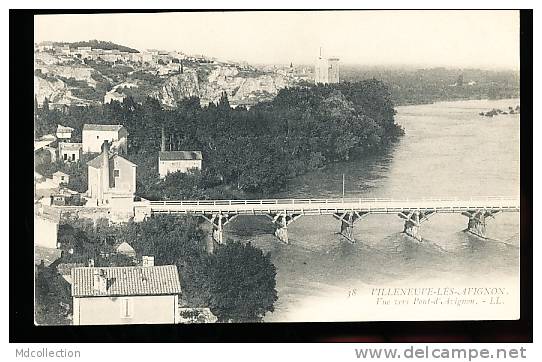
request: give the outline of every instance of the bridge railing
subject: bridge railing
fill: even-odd
[[[505,202],[520,202],[517,198],[493,196],[481,197],[466,198],[421,198],[407,199],[377,198],[346,198],[324,199],[270,199],[248,200],[186,200],[164,201],[148,201],[149,205],[154,206],[172,206],[176,205],[183,206],[206,206],[249,205],[300,205],[323,204],[343,204],[382,203],[391,202],[395,203],[428,202],[494,202],[502,201]]]

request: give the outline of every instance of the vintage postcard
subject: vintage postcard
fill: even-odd
[[[516,320],[520,314],[520,250],[522,242],[520,231],[520,180],[519,11],[417,11],[258,11],[61,14],[36,15],[34,41],[34,116],[35,324],[42,325],[175,324],[184,323],[478,320]]]

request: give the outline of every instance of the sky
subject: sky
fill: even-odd
[[[140,50],[151,49],[178,50],[188,54],[201,54],[222,60],[245,61],[255,64],[312,64],[322,48],[324,56],[338,56],[342,63],[373,66],[377,65],[440,66],[464,68],[470,67],[488,69],[519,69],[519,11],[472,11],[332,11],[276,12],[211,12],[46,15],[35,16],[35,43],[47,40],[68,42],[95,39],[110,41]]]

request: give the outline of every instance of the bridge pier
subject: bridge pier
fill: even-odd
[[[466,231],[467,231],[477,236],[482,238],[486,238],[486,221],[487,217],[492,217],[501,211],[499,210],[487,210],[471,210],[463,212],[462,215],[468,217],[468,223]]]
[[[341,222],[340,233],[343,236],[352,243],[355,243],[356,241],[354,237],[353,232],[354,223],[358,220],[364,216],[368,214],[368,212],[350,211],[351,212],[339,213],[334,213],[333,216]]]
[[[236,218],[239,214],[221,213],[215,213],[211,214],[203,214],[202,216],[209,222],[210,222],[213,228],[212,233],[212,238],[216,243],[220,244],[224,244],[224,228],[226,224]]]
[[[421,232],[421,223],[427,220],[430,216],[434,214],[434,211],[418,211],[420,210],[412,211],[407,211],[399,212],[398,216],[405,220],[404,228],[403,232],[409,236],[421,242],[422,241]]]
[[[275,214],[272,213],[270,214],[264,214],[270,219],[271,219],[275,227],[274,235],[281,241],[287,244],[289,243],[288,231],[287,229],[289,224],[301,217],[301,214],[289,214],[286,212]]]

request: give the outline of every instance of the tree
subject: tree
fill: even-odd
[[[174,264],[180,260],[187,260],[192,257],[201,255],[204,250],[204,246],[202,243],[203,233],[198,227],[198,223],[196,219],[192,217],[184,217],[164,215],[158,215],[139,223],[129,223],[121,230],[117,240],[125,241],[133,247],[139,255],[150,255],[155,257],[155,264],[160,265]]]
[[[49,111],[49,101],[47,97],[45,97],[42,105],[43,111],[46,115]]]
[[[38,325],[65,325],[70,324],[69,316],[71,313],[72,300],[71,296],[70,285],[57,271],[53,265],[47,266],[40,264],[35,267],[35,320]]]
[[[260,249],[253,247],[250,243],[244,244],[232,241],[228,241],[226,245],[220,246],[211,257],[212,277],[210,288],[210,309],[221,321],[244,322],[252,322],[261,321],[266,312],[274,312],[274,302],[278,299],[277,295],[275,278],[276,274],[276,268],[271,262],[269,254],[264,255]]]

